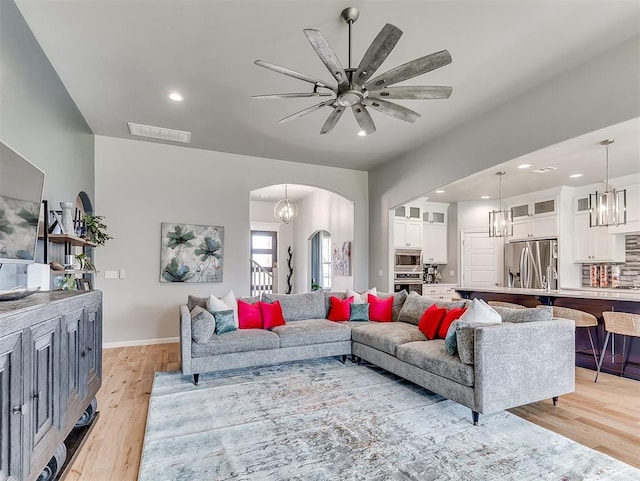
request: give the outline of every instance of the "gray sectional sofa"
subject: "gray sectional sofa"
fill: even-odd
[[[558,396],[574,391],[575,359],[575,326],[571,320],[551,318],[550,310],[546,320],[540,320],[541,313],[503,308],[497,309],[505,322],[498,324],[484,324],[459,327],[455,333],[459,352],[453,356],[448,352],[442,339],[428,340],[418,328],[418,322],[424,310],[434,303],[446,307],[453,307],[469,301],[455,303],[437,302],[415,294],[399,293],[394,295],[393,322],[336,322],[327,320],[329,295],[345,298],[345,293],[325,293],[318,291],[312,293],[285,295],[264,295],[267,302],[280,301],[286,324],[270,331],[255,329],[239,330],[213,336],[206,342],[195,342],[192,338],[190,308],[186,305],[180,305],[182,373],[193,376],[196,384],[200,373],[323,357],[342,356],[343,363],[349,353],[356,362],[367,361],[471,409],[475,425],[480,413],[489,413],[551,398],[556,404]]]

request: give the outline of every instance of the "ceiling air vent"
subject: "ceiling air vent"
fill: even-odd
[[[547,166],[548,167],[544,167],[533,170],[531,171],[534,173],[542,174],[557,170],[559,169],[557,167]]]
[[[190,143],[191,137],[191,132],[175,130],[171,129],[128,122],[128,127],[131,135],[146,137],[162,140],[177,142]]]

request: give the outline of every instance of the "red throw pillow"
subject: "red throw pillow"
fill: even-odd
[[[276,301],[272,303],[260,302],[258,303],[261,311],[263,324],[263,329],[270,329],[277,326],[285,325],[285,321],[282,312],[281,306],[279,301]]]
[[[420,320],[418,326],[419,330],[429,339],[432,340],[437,338],[438,330],[447,312],[446,308],[441,308],[434,304],[425,311]]]
[[[263,324],[262,320],[262,316],[259,303],[251,304],[242,300],[238,299],[238,313],[239,329],[261,329]]]
[[[330,307],[327,319],[333,321],[349,321],[350,317],[350,306],[354,300],[354,295],[344,300],[338,298],[332,295],[329,300],[330,300]]]
[[[393,304],[394,298],[393,296],[383,299],[371,294],[368,294],[369,312],[369,321],[388,322],[392,321]]]
[[[459,319],[466,310],[466,308],[453,308],[448,311],[438,329],[437,338],[441,339],[445,339],[447,333],[450,326],[455,320]]]

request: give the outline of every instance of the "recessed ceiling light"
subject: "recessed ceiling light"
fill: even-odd
[[[579,173],[575,174],[570,175],[570,178],[578,178],[583,176],[583,174]]]
[[[526,169],[532,166],[530,165],[532,164],[522,164],[517,167],[519,169]]]
[[[361,136],[366,136],[366,132],[363,130],[362,130],[358,132],[358,135]]]
[[[481,199],[488,199],[491,197],[487,195],[483,195],[485,196],[481,196]]]
[[[169,96],[170,99],[174,101],[179,102],[183,100],[183,99],[182,95],[177,92],[172,92]]]
[[[435,191],[437,194],[441,194],[445,192],[444,190],[437,190]]]

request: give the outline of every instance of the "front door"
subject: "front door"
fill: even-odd
[[[277,232],[273,231],[263,231],[251,230],[251,292],[253,296],[258,295],[263,292],[269,293],[274,292],[274,267],[277,267]]]

